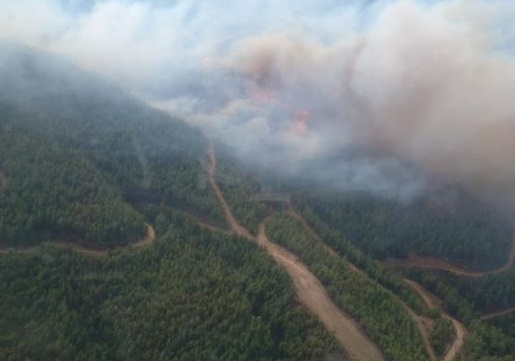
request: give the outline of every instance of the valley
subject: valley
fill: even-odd
[[[37,51],[21,48],[11,61],[22,68],[18,75],[9,70],[8,61],[0,73],[0,157],[0,307],[0,359],[12,361],[35,360],[159,360],[404,361],[512,361],[515,354],[514,318],[515,287],[515,240],[510,223],[471,194],[448,185],[438,186],[410,202],[374,196],[370,193],[312,186],[314,181],[293,179],[240,160],[233,148],[183,122],[70,65],[64,66],[58,58],[40,56]]]

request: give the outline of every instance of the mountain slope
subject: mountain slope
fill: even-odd
[[[204,173],[199,160],[203,155],[205,140],[198,132],[158,111],[151,109],[139,101],[91,75],[77,69],[62,59],[14,44],[0,43],[0,128],[0,169],[6,182],[0,194],[0,241],[5,246],[31,245],[45,241],[64,240],[101,248],[131,243],[145,235],[144,216],[135,209],[149,203],[165,203],[177,208],[193,211],[223,224],[223,219],[203,178]]]

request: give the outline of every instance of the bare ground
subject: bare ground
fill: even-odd
[[[351,360],[361,360],[366,361],[383,360],[382,353],[377,347],[363,332],[358,324],[348,315],[343,312],[336,306],[319,280],[291,253],[285,249],[269,241],[265,232],[265,221],[260,224],[257,239],[258,244],[264,248],[275,261],[284,267],[292,279],[298,295],[301,301],[324,325],[329,331],[333,332],[335,337],[342,345],[348,354]]]
[[[238,235],[242,237],[246,238],[250,240],[254,240],[254,238],[247,229],[240,225],[234,217],[226,200],[216,181],[216,166],[217,166],[214,146],[212,142],[209,143],[208,152],[209,162],[208,173],[209,181],[218,199],[222,206],[224,214],[229,225],[234,232]]]
[[[487,275],[495,274],[504,272],[511,268],[515,262],[515,235],[514,235],[508,259],[506,263],[498,268],[491,270],[482,272],[468,271],[447,261],[433,257],[423,256],[414,252],[410,252],[407,260],[391,260],[386,262],[387,267],[417,267],[421,268],[442,270],[450,272],[460,276],[477,277],[483,277]]]
[[[431,361],[436,361],[437,359],[429,340],[429,334],[427,324],[427,319],[418,315],[405,303],[396,295],[394,293],[380,285],[377,285],[380,287],[391,295],[405,310],[415,323],[419,331],[427,353]],[[337,252],[324,242],[323,240],[312,228],[298,212],[289,204],[289,214],[302,223],[305,228],[317,239],[321,242],[323,246],[330,254],[339,256]],[[350,268],[354,271],[369,277],[368,275],[352,263],[348,261],[347,262]]]
[[[70,248],[77,252],[88,256],[95,257],[102,257],[106,255],[111,252],[115,251],[133,249],[137,249],[145,247],[150,245],[154,242],[156,235],[154,228],[150,224],[146,223],[147,234],[144,238],[132,244],[123,247],[119,247],[114,249],[108,250],[103,250],[85,247],[69,242],[61,241],[57,241],[52,244],[57,245],[62,247]],[[26,248],[16,248],[0,249],[0,254],[20,253],[25,254],[30,254],[35,252],[38,250],[38,246],[34,247]]]
[[[233,234],[231,231],[221,228],[214,224],[204,219],[193,214],[187,212],[183,212],[184,216],[191,219],[197,223],[200,227],[208,229],[215,232],[218,232],[226,234],[226,235]]]
[[[338,308],[330,298],[326,290],[316,277],[300,262],[296,256],[285,249],[273,243],[267,238],[265,230],[266,220],[260,224],[257,237],[253,237],[247,229],[240,225],[233,215],[229,206],[217,184],[215,176],[216,170],[216,159],[214,147],[211,142],[208,149],[208,154],[210,162],[208,170],[209,181],[223,209],[226,219],[234,233],[240,236],[256,242],[265,249],[276,262],[285,268],[287,272],[292,279],[300,300],[324,325],[330,332],[334,332],[336,338],[353,361],[384,361],[381,351],[377,347],[364,333],[353,319]]]
[[[481,320],[489,320],[515,312],[515,307],[511,308],[510,308],[494,312],[486,314],[484,314],[481,318]]]
[[[453,318],[449,315],[443,311],[442,316],[450,320],[452,323],[455,330],[455,338],[453,342],[442,359],[442,361],[453,361],[461,350],[462,350],[467,333],[467,330],[465,326],[457,320]],[[437,297],[426,290],[419,284],[417,282],[406,279],[404,281],[417,292],[427,305],[428,307],[432,308],[442,304],[442,301],[437,298]]]
[[[429,264],[437,268],[444,267],[448,270],[461,272],[459,274],[470,276],[479,277],[489,274],[502,272],[507,270],[513,265],[515,256],[515,235],[508,262],[504,265],[493,271],[481,272],[474,273],[465,271],[444,261],[432,258],[429,263],[427,258],[423,259],[422,264]],[[466,327],[460,322],[444,312],[442,316],[450,320],[454,326],[456,336],[451,346],[443,357],[441,361],[452,361],[462,349],[467,332]],[[429,340],[429,335],[427,321],[425,318],[418,315],[408,306],[393,293],[385,289],[402,304],[410,316],[416,323],[423,340],[427,353],[432,361],[437,359]],[[426,290],[419,284],[406,278],[404,281],[416,291],[421,297],[429,308],[433,308],[442,304],[442,301]],[[302,223],[307,230],[323,243],[325,248],[332,254],[337,254],[337,252],[326,244],[320,237],[309,225],[299,213],[293,209],[290,204],[289,210],[289,214]],[[514,312],[515,308],[507,310],[499,311],[500,315]],[[364,272],[349,262],[349,264],[354,271],[362,273]],[[490,316],[497,317],[496,313]],[[418,254],[417,261],[420,260]],[[411,259],[413,262],[413,255]]]

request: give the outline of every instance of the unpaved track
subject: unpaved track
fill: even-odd
[[[510,252],[507,262],[499,268],[492,270],[482,272],[468,271],[458,266],[454,265],[449,262],[433,257],[428,257],[419,255],[413,252],[409,254],[408,260],[395,260],[387,262],[387,266],[394,267],[416,267],[421,268],[442,270],[450,272],[460,276],[477,277],[477,278],[504,272],[510,269],[515,262],[515,234],[514,234]]]
[[[108,250],[102,250],[89,248],[71,243],[67,242],[58,242],[57,244],[70,248],[79,253],[90,256],[95,257],[101,257],[105,256],[111,252],[122,250],[137,249],[149,246],[154,242],[156,235],[155,229],[149,224],[145,223],[146,228],[147,232],[146,236],[142,239],[136,242],[129,245]]]
[[[433,349],[430,343],[429,335],[427,329],[424,324],[424,319],[416,314],[410,307],[391,291],[379,284],[376,284],[380,287],[394,298],[405,310],[415,323],[419,331],[427,353],[431,361],[436,361],[437,359]],[[289,214],[296,219],[301,222],[305,229],[309,231],[316,239],[320,241],[326,250],[333,255],[340,256],[336,251],[324,242],[322,238],[318,235],[300,214],[289,203]],[[347,263],[352,270],[361,274],[369,278],[368,274],[364,272],[349,261]]]
[[[213,143],[210,140],[208,148],[208,154],[209,160],[208,175],[209,181],[218,199],[222,206],[225,217],[231,229],[238,235],[242,237],[246,238],[250,240],[254,240],[254,238],[247,229],[240,225],[234,217],[226,200],[216,181],[216,165],[217,167],[215,151]]]
[[[150,224],[146,223],[145,224],[147,231],[146,236],[142,239],[134,243],[129,245],[108,250],[102,250],[91,248],[89,248],[72,243],[63,241],[57,241],[50,244],[72,249],[77,252],[88,256],[95,257],[102,257],[107,255],[108,253],[121,250],[134,249],[145,247],[150,245],[154,242],[156,235],[154,228]],[[0,254],[20,253],[25,254],[29,254],[34,253],[39,250],[39,245],[34,247],[26,248],[18,248],[0,249]]]
[[[453,361],[462,348],[467,334],[467,328],[461,323],[443,311],[442,316],[450,320],[455,328],[456,337],[452,345],[442,359],[442,361]],[[399,301],[411,317],[415,322],[418,328],[424,343],[426,350],[431,361],[435,361],[437,359],[429,340],[429,335],[423,321],[423,317],[418,316],[413,310],[392,292],[384,287],[384,289],[390,294]],[[430,309],[442,304],[441,300],[426,290],[420,284],[407,279],[403,280],[416,291],[421,297]],[[289,214],[301,222],[306,229],[318,239],[331,254],[337,254],[337,252],[326,244],[321,238],[309,225],[301,215],[289,204]],[[486,274],[502,272],[508,269],[513,265],[515,256],[515,234],[508,262],[503,266],[493,271],[478,273],[473,273],[467,272],[466,275],[472,275],[476,277],[483,276]],[[349,262],[350,267],[355,271],[367,275],[353,264]],[[500,314],[506,314],[515,311],[515,308],[507,310],[501,311]],[[455,270],[457,267],[452,267],[448,270]]]
[[[490,320],[495,318],[498,317],[510,314],[511,313],[515,312],[515,307],[514,307],[512,308],[511,308],[495,312],[483,315],[481,318],[481,320]]]
[[[318,279],[291,253],[285,249],[269,241],[265,232],[265,220],[259,226],[257,238],[258,244],[264,248],[275,261],[284,267],[292,279],[298,295],[301,301],[312,313],[316,315],[328,330],[331,331],[347,352],[351,360],[359,360],[368,361],[383,360],[381,352],[371,340],[365,336],[357,323],[352,318],[341,311],[333,302],[325,289]]]
[[[451,346],[443,357],[441,361],[453,361],[456,357],[463,347],[465,338],[467,334],[467,330],[465,326],[457,320],[453,318],[445,312],[442,312],[442,316],[450,320],[455,328],[455,338]],[[427,305],[428,307],[433,308],[437,306],[442,304],[441,300],[440,300],[435,296],[424,289],[421,285],[414,281],[406,279],[403,279],[411,288],[417,292]]]
[[[226,219],[234,233],[240,236],[256,242],[265,249],[274,260],[285,268],[293,282],[300,300],[324,325],[330,332],[334,332],[336,338],[353,361],[384,361],[382,354],[375,344],[364,334],[355,321],[339,309],[330,298],[326,290],[316,277],[299,261],[297,257],[285,249],[273,243],[267,238],[265,230],[266,220],[259,225],[257,237],[253,237],[247,229],[240,225],[234,216],[223,194],[217,184],[215,176],[216,170],[216,159],[214,145],[210,142],[208,152],[210,162],[208,170],[209,181],[223,209]]]
[[[233,232],[219,227],[193,214],[186,212],[182,212],[185,217],[195,221],[198,226],[208,229],[212,231],[222,233],[228,235],[233,234]]]
[[[423,340],[426,350],[431,361],[436,361],[437,359],[433,349],[430,343],[430,338],[423,321],[423,317],[419,316],[406,304],[391,291],[383,287],[389,294],[399,301],[416,324]],[[452,361],[461,350],[464,344],[464,340],[467,334],[467,330],[464,325],[444,312],[442,316],[450,320],[455,328],[456,337],[452,345],[442,359],[442,361]],[[407,279],[403,280],[416,291],[421,297],[430,309],[442,304],[441,300],[427,291],[420,284]],[[289,214],[302,223],[304,227],[318,239],[331,254],[337,254],[337,252],[326,244],[321,238],[309,225],[301,215],[289,204]],[[513,260],[515,253],[515,237],[509,260],[507,264],[493,272],[501,272],[509,268],[513,264]],[[355,271],[364,274],[368,277],[368,275],[351,263],[349,262],[350,267]],[[513,312],[515,308],[510,310],[505,310],[506,313]]]
[[[325,243],[322,239],[312,228],[305,220],[298,211],[297,211],[293,208],[291,204],[288,204],[288,208],[289,208],[288,212],[293,218],[299,220],[297,221],[301,222],[305,229],[309,231],[316,239],[320,241],[322,245],[328,252],[334,256],[339,256],[339,255],[335,250]]]

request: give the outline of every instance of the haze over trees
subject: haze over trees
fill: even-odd
[[[209,179],[208,141],[200,132],[130,96],[61,59],[13,44],[1,44],[5,57],[0,70],[0,192],[0,360],[348,360],[347,352],[322,322],[303,305],[289,276],[257,243],[233,233]],[[500,318],[486,318],[481,315],[513,308],[514,267],[498,273],[472,278],[441,270],[389,267],[382,262],[391,258],[404,259],[411,250],[479,271],[495,269],[506,263],[512,242],[511,225],[473,197],[464,196],[442,206],[438,193],[404,204],[360,193],[334,193],[322,195],[269,173],[236,161],[230,149],[220,150],[215,177],[234,216],[253,238],[264,223],[270,241],[285,248],[316,277],[333,302],[359,325],[364,334],[377,346],[386,361],[444,359],[455,346],[461,358],[468,361],[514,361],[515,343],[512,312]],[[440,301],[432,308],[404,279],[414,280]],[[156,232],[155,240],[141,248],[133,246],[148,233],[148,226]],[[454,321],[462,323],[468,332],[460,341]],[[271,199],[255,197],[276,191],[287,196]],[[84,249],[101,253],[84,253]]]

